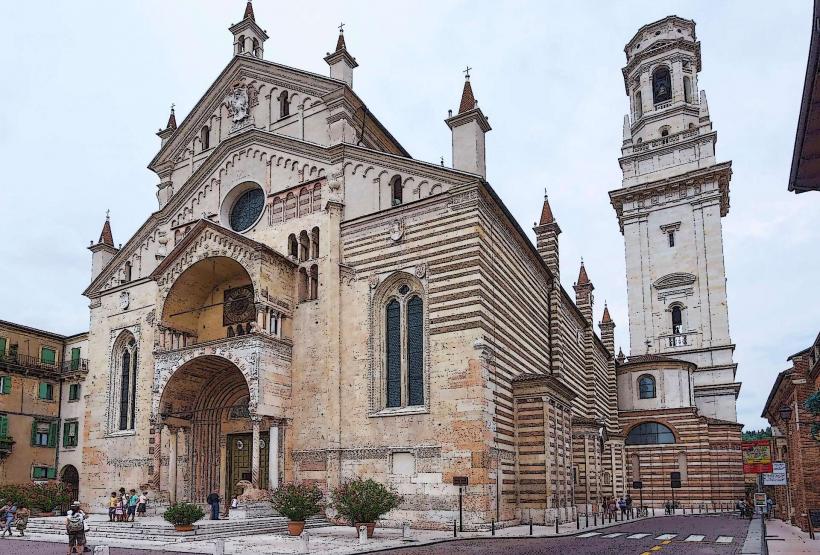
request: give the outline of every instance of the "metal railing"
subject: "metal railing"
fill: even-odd
[[[88,372],[89,367],[89,363],[88,359],[77,359],[65,360],[60,362],[44,360],[37,357],[15,353],[5,353],[0,355],[0,369],[12,370],[16,369],[33,370],[38,370],[60,374],[78,372]]]

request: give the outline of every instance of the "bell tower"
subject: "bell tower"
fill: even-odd
[[[256,22],[252,2],[248,1],[241,21],[233,25],[229,28],[234,37],[234,55],[244,55],[262,59],[264,51],[263,44],[268,39],[268,35]]]
[[[672,16],[641,27],[625,47],[626,65],[622,70],[630,111],[624,120],[620,165],[623,176],[621,188],[609,193],[625,242],[631,356],[650,354],[663,355],[697,364],[694,382],[696,404],[701,415],[736,422],[736,399],[740,386],[734,379],[737,366],[733,361],[734,346],[730,340],[721,221],[728,213],[731,162],[717,162],[715,156],[716,133],[712,128],[704,91],[698,94],[698,74],[701,69],[701,46],[696,36],[694,21]]]

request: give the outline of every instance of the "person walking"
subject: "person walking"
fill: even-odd
[[[86,539],[85,534],[85,513],[80,509],[80,505],[78,501],[74,501],[71,506],[66,518],[66,529],[68,536],[68,554],[82,554],[85,550]]]
[[[17,508],[13,501],[9,501],[0,511],[4,510],[3,525],[3,530],[1,535],[0,533],[0,538],[5,538],[6,532],[8,532],[10,538],[13,536],[13,530],[12,528],[15,517],[17,510]]]
[[[145,517],[148,499],[148,492],[144,491],[138,498],[137,509],[137,516]]]
[[[622,519],[625,518],[626,512],[626,503],[625,498],[621,498],[618,502],[618,507],[619,507]]]
[[[18,531],[20,536],[23,537],[28,524],[28,520],[30,516],[30,511],[25,503],[21,503],[16,513],[15,526]]]
[[[130,520],[132,522],[134,521],[139,497],[135,489],[131,489],[128,496],[127,512],[127,516],[126,521]]]
[[[766,506],[766,518],[767,520],[771,519],[771,518],[773,511],[774,502],[772,498],[767,496],[766,503],[765,508]]]
[[[627,493],[626,498],[625,496],[626,509],[627,511],[630,515],[630,517],[634,516],[632,513],[633,499],[632,501],[631,495]]]
[[[219,520],[219,508],[220,498],[217,492],[211,492],[207,497],[206,501],[210,505],[211,511],[211,520]]]

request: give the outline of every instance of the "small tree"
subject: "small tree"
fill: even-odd
[[[815,392],[815,393],[808,397],[804,404],[805,407],[815,418],[811,428],[811,434],[814,439],[820,441],[820,422],[817,421],[817,417],[820,416],[820,390]]]
[[[300,522],[320,512],[322,506],[323,494],[317,485],[304,483],[289,483],[281,486],[272,493],[271,502],[275,510],[292,521]]]
[[[403,499],[398,493],[371,479],[358,478],[347,482],[336,488],[333,493],[333,503],[339,514],[354,524],[375,522],[384,514],[399,506]]]

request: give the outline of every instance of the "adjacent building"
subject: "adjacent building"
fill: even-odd
[[[71,493],[76,497],[79,484],[78,470],[81,466],[80,437],[82,425],[83,387],[88,370],[87,350],[88,338],[86,333],[66,336],[0,320],[0,483],[24,483],[32,481],[60,480],[66,483]]]
[[[820,191],[820,81],[816,78],[820,67],[820,26],[817,21],[820,16],[820,0],[814,0],[813,14],[811,20],[811,36],[800,110],[797,125],[793,155],[788,185],[788,190],[795,193],[802,193],[808,191]]]
[[[816,434],[816,418],[806,406],[806,401],[820,390],[820,333],[811,345],[789,357],[790,367],[779,373],[771,390],[762,414],[769,421],[775,436],[775,446],[774,461],[786,463],[787,477],[787,486],[773,486],[777,507],[776,516],[789,521],[805,530],[809,530],[809,511],[815,512],[815,524],[820,516],[820,441],[820,434]]]
[[[701,46],[696,36],[694,21],[671,16],[642,27],[625,46],[627,64],[622,70],[631,112],[624,117],[622,154],[619,161],[623,174],[622,187],[609,193],[625,243],[629,317],[630,357],[618,359],[617,371],[619,420],[625,432],[631,484],[641,482],[644,499],[656,505],[672,499],[671,475],[678,472],[682,488],[674,492],[676,500],[686,503],[726,502],[743,496],[740,439],[742,424],[737,422],[736,400],[741,384],[735,381],[734,345],[730,338],[721,221],[728,214],[731,162],[717,162],[715,151],[716,139],[704,91],[698,89],[698,75],[701,70]],[[633,488],[633,497],[642,494]]]

